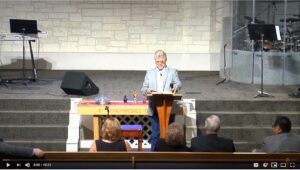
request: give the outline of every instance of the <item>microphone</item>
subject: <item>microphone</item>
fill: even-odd
[[[160,73],[160,76],[162,76],[162,73]]]
[[[177,90],[178,89],[174,88],[174,84],[172,82],[170,85],[170,88],[173,94],[175,94]]]
[[[105,106],[105,110],[107,111],[107,116],[109,116],[109,106]]]

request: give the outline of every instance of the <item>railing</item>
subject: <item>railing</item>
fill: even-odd
[[[27,165],[33,168],[48,168],[46,167],[56,168],[81,169],[79,168],[89,169],[93,168],[104,169],[150,169],[158,168],[163,169],[198,169],[219,168],[223,169],[227,168],[231,169],[238,168],[242,169],[257,168],[300,168],[300,153],[280,153],[276,154],[254,153],[215,153],[193,152],[114,152],[99,152],[95,153],[81,152],[46,152],[44,158],[40,159],[21,159],[9,157],[4,157],[0,155],[4,164],[8,162],[12,166],[17,163]]]

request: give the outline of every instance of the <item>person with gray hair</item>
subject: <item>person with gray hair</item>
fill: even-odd
[[[205,135],[198,136],[191,139],[191,151],[196,152],[235,152],[235,147],[232,140],[230,139],[225,138],[221,137],[218,137],[217,133],[218,133],[221,127],[221,122],[219,117],[215,115],[210,115],[205,121],[205,125],[204,129],[205,131]]]
[[[154,59],[156,67],[151,69],[147,71],[144,80],[143,85],[141,89],[141,93],[145,96],[154,92],[160,92],[158,93],[167,92],[171,92],[175,93],[176,91],[180,90],[181,86],[182,86],[178,76],[177,70],[166,65],[167,57],[166,53],[162,50],[157,50],[154,55]],[[158,115],[156,107],[158,101],[149,100],[149,104],[148,111],[149,115],[151,118],[152,132],[150,141],[151,143],[151,150],[154,151],[156,144],[160,137],[160,131]],[[175,113],[179,111],[180,108],[176,102],[174,102],[172,108],[170,117],[169,122],[170,123],[174,122],[175,118]]]

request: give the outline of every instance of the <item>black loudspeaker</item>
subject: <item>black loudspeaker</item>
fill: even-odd
[[[64,92],[68,94],[81,95],[85,95],[85,96],[97,94],[99,92],[99,88],[93,83],[85,73],[81,72],[67,71],[64,76],[63,80],[62,81],[61,88]]]

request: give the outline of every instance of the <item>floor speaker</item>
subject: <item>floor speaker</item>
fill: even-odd
[[[63,80],[62,81],[61,88],[65,93],[70,94],[79,95],[83,95],[85,96],[97,94],[99,92],[99,88],[93,83],[85,73],[81,72],[67,71],[64,76]]]

